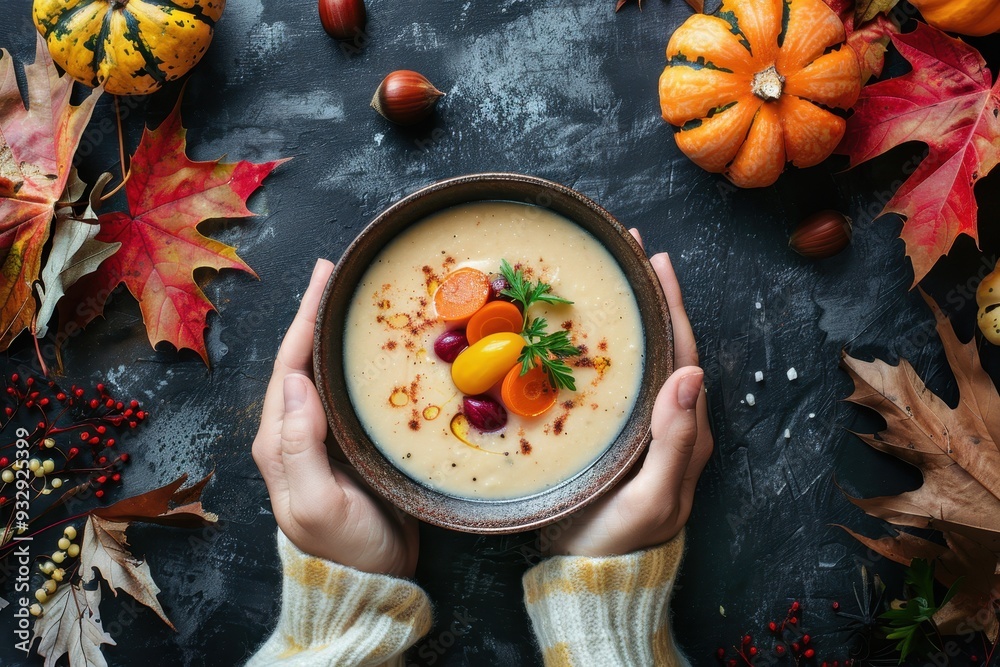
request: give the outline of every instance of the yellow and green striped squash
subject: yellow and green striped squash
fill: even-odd
[[[33,16],[35,25],[46,41],[53,59],[75,79],[89,86],[103,85],[108,93],[118,95],[143,95],[157,90],[166,82],[182,77],[201,59],[211,42],[214,26],[224,12],[225,0],[33,0]]]

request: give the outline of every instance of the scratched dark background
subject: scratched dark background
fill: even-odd
[[[912,144],[848,173],[843,157],[806,171],[791,170],[772,188],[742,192],[691,164],[675,147],[671,131],[659,118],[656,89],[668,35],[691,13],[685,2],[652,0],[614,15],[612,0],[499,0],[369,1],[369,36],[363,48],[345,50],[322,33],[314,2],[231,0],[208,55],[188,81],[183,109],[193,157],[263,160],[292,156],[251,200],[257,219],[202,227],[234,246],[259,274],[199,275],[219,314],[209,317],[210,370],[191,352],[150,349],[135,300],[119,292],[106,315],[65,347],[66,383],[106,381],[115,394],[141,399],[154,415],[127,447],[134,457],[123,493],[141,492],[184,473],[218,472],[205,501],[225,519],[220,531],[206,534],[138,527],[129,531],[136,553],[148,556],[164,607],[178,627],[174,634],[145,609],[134,610],[106,594],[103,617],[119,644],[103,651],[112,665],[237,665],[253,652],[277,621],[280,581],[268,498],[249,451],[273,357],[318,255],[336,259],[365,223],[401,195],[438,179],[470,172],[504,170],[540,175],[581,190],[643,233],[650,251],[668,250],[678,271],[707,372],[717,447],[700,485],[688,535],[690,546],[673,604],[677,638],[695,665],[712,665],[715,647],[732,646],[745,631],[758,635],[797,598],[805,607],[803,619],[823,657],[846,657],[844,622],[829,610],[833,599],[850,611],[864,551],[831,523],[842,523],[877,534],[881,527],[847,503],[836,484],[853,495],[879,495],[917,486],[918,473],[869,449],[846,429],[875,430],[879,420],[843,402],[851,384],[837,363],[843,347],[866,359],[908,357],[933,389],[954,403],[955,386],[904,257],[898,217],[874,218],[922,147]],[[418,577],[436,603],[437,627],[409,656],[410,665],[539,665],[522,603],[520,581],[533,536],[484,538],[425,528]],[[978,183],[984,261],[966,237],[924,284],[942,301],[966,341],[974,333],[974,288],[1000,252],[996,175]],[[447,93],[433,122],[413,132],[392,127],[367,106],[382,76],[398,68],[418,69]],[[785,247],[790,228],[806,215],[827,206],[843,210],[857,222],[850,251],[818,264],[800,259]],[[0,8],[0,43],[23,63],[36,45],[29,0],[5,0]],[[158,124],[181,91],[173,85],[148,99],[125,103],[127,146],[134,151],[144,119]],[[114,134],[89,136],[80,167],[86,181],[118,168]],[[23,338],[5,359],[9,367],[32,364],[33,351]],[[12,640],[0,639],[0,664],[42,664],[15,653]],[[899,568],[883,560],[868,563],[899,594]],[[110,97],[95,112],[94,125],[114,119]],[[987,38],[973,42],[996,64],[997,42]],[[986,362],[996,378],[1000,356],[988,349]],[[0,638],[10,622],[10,609],[0,613]],[[800,379],[788,383],[784,371],[795,366]],[[756,407],[742,402],[748,391],[756,394]],[[757,369],[767,377],[761,386],[752,381]]]

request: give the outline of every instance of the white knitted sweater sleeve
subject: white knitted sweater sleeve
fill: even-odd
[[[366,573],[332,562],[309,556],[299,550],[279,531],[278,543],[284,574],[281,610],[276,630],[248,663],[246,667],[376,667],[395,667],[403,665],[403,653],[431,628],[431,604],[423,590],[410,581],[383,575]]]
[[[668,542],[654,548],[622,556],[599,558],[575,557],[552,557],[530,569],[524,576],[525,602],[547,667],[580,667],[598,665],[613,665],[617,667],[688,667],[689,663],[674,644],[670,624],[669,600],[684,548],[684,532]]]

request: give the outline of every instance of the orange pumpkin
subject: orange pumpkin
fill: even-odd
[[[996,0],[910,0],[910,4],[917,8],[927,23],[940,29],[973,36],[983,36],[1000,31],[1000,1]]]
[[[659,96],[664,119],[679,128],[675,136],[679,148],[698,165],[711,172],[722,173],[739,187],[763,187],[773,184],[789,162],[799,167],[814,166],[829,157],[845,132],[845,120],[828,109],[852,107],[861,91],[861,70],[854,50],[843,44],[846,36],[842,21],[822,0],[725,0],[714,15],[695,14],[675,31],[667,47],[667,65],[659,80]]]

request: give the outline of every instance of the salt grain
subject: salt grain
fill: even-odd
[[[763,381],[764,379],[764,375],[762,371],[756,371],[755,374],[755,381],[759,383]]]
[[[746,403],[751,406],[755,406],[755,397],[752,393],[748,393],[746,396]]]
[[[791,438],[791,434],[790,429],[785,429],[784,434],[784,438],[787,440]]]
[[[811,419],[815,418],[815,413],[809,413],[808,418]]]
[[[758,310],[762,308],[762,306],[761,302],[756,302],[755,305],[756,309],[758,309]]]
[[[793,381],[798,378],[798,374],[795,368],[792,367],[787,370],[787,376],[789,381]]]

